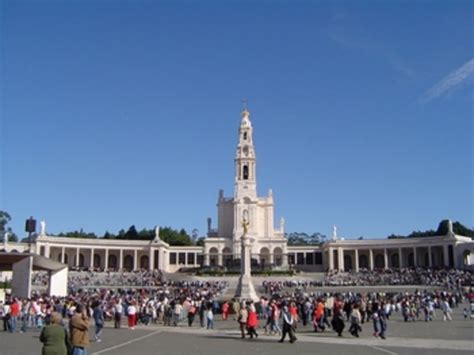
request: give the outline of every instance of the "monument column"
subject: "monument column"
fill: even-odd
[[[76,267],[79,267],[80,263],[80,248],[77,248],[76,251]]]
[[[63,263],[64,265],[65,259],[65,247],[62,247],[61,252],[61,263]]]
[[[428,246],[428,266],[431,267],[433,266],[433,263],[431,250],[431,246]]]
[[[359,272],[359,260],[358,249],[353,250],[355,251],[355,258],[354,262],[355,268],[355,272]]]
[[[223,266],[223,255],[221,250],[218,254],[218,266]]]
[[[416,247],[413,247],[413,257],[414,267],[417,267],[418,263],[417,260],[417,256]]]
[[[384,250],[384,268],[387,269],[388,269],[389,265],[388,264],[388,252],[386,248]]]
[[[373,250],[371,249],[369,249],[369,268],[370,270],[374,270],[374,265]]]
[[[137,270],[138,260],[137,261],[138,256],[138,252],[136,248],[134,251],[134,259],[133,270]]]
[[[403,266],[403,259],[402,252],[402,248],[399,248],[399,268],[402,268]]]
[[[45,250],[45,257],[50,258],[50,251],[51,247],[48,243],[48,245],[46,245]]]

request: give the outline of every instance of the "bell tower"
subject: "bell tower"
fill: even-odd
[[[252,129],[252,125],[249,118],[249,112],[244,104],[244,107],[241,113],[241,120],[239,130],[239,139],[236,151],[235,160],[235,174],[234,201],[240,201],[246,198],[253,200],[257,199],[256,178],[256,158],[253,144]]]

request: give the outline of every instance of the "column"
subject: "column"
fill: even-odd
[[[150,248],[149,255],[149,269],[151,272],[154,268],[154,249],[152,248]]]
[[[208,266],[210,265],[210,261],[209,250],[207,250],[206,252],[205,250],[204,259],[204,266]]]
[[[369,268],[370,270],[374,270],[374,265],[373,250],[371,249],[369,249]]]
[[[398,255],[399,253],[399,268],[402,268],[403,266],[402,248],[399,248]]]
[[[107,270],[108,268],[109,251],[110,250],[106,248],[105,250],[105,254],[104,269]]]
[[[288,267],[288,253],[286,252],[284,252],[282,256],[282,266],[284,267]]]
[[[92,248],[90,252],[90,268],[93,268],[94,266],[94,248]]]
[[[64,265],[65,259],[65,247],[62,247],[61,252],[61,263],[63,263]]]
[[[223,255],[221,250],[218,254],[218,266],[223,266]]]
[[[138,252],[136,248],[134,251],[134,262],[133,269],[136,270],[137,270],[138,260],[137,261],[138,256]]]
[[[46,245],[45,248],[45,256],[46,258],[50,258],[50,250],[51,246],[50,245]]]
[[[329,270],[333,270],[334,268],[333,252],[333,248],[330,247],[328,252],[329,266],[328,265]]]
[[[416,247],[413,247],[413,258],[414,266],[415,268],[418,264],[417,259]]]
[[[274,255],[273,250],[272,250],[269,257],[270,259],[270,265],[274,265]]]
[[[447,244],[443,245],[443,255],[444,265],[445,267],[449,267],[449,249]]]
[[[386,248],[384,250],[384,268],[387,269],[388,269],[389,265],[388,267],[388,252]]]
[[[433,265],[433,263],[431,251],[431,246],[428,246],[428,255],[429,259],[428,257],[429,262],[428,264],[430,265],[427,265],[431,268]]]
[[[119,270],[121,271],[123,268],[123,249],[120,249],[119,256]]]
[[[79,267],[80,252],[80,248],[77,248],[76,251],[76,267]]]
[[[339,247],[337,250],[338,256],[338,269],[340,270],[344,270],[344,260],[343,249]]]
[[[359,258],[358,249],[355,249],[355,258],[354,262],[355,268],[355,272],[359,272]]]

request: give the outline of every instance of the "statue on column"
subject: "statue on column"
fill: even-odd
[[[38,235],[42,236],[46,236],[46,225],[45,221],[40,221],[40,234]]]
[[[337,240],[337,228],[334,224],[332,230],[332,239],[333,241]]]
[[[281,218],[280,221],[280,232],[283,233],[284,233],[285,227],[285,220],[282,216]]]
[[[5,250],[6,248],[8,243],[9,233],[7,232],[5,232],[3,238],[3,242]]]
[[[452,220],[448,219],[448,236],[454,236],[455,234],[453,229],[453,225]]]
[[[160,239],[160,226],[157,225],[155,228],[155,235],[154,239],[155,241],[159,241]]]

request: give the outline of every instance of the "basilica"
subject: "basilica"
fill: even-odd
[[[247,222],[245,231],[251,243],[252,268],[284,270],[290,267],[294,269],[317,272],[336,269],[360,271],[361,267],[365,269],[420,266],[427,267],[454,267],[458,268],[471,267],[473,263],[474,243],[471,238],[454,234],[451,222],[448,234],[431,237],[392,239],[354,240],[339,238],[335,232],[330,240],[322,245],[290,246],[285,238],[285,224],[283,217],[276,228],[274,218],[274,201],[272,189],[264,196],[257,196],[257,162],[253,136],[253,130],[249,111],[245,108],[241,113],[237,144],[234,160],[235,171],[233,196],[227,198],[222,190],[218,192],[217,207],[217,228],[212,228],[212,220],[208,218],[208,233],[203,246],[172,246],[161,240],[157,226],[154,240],[148,241],[120,240],[106,239],[85,239],[48,236],[44,222],[41,223],[41,230],[31,247],[32,252],[65,264],[72,268],[93,268],[111,270],[157,269],[170,273],[193,268],[204,267],[230,269],[239,265],[241,252],[241,238],[244,233],[243,219]],[[28,251],[29,246],[24,243],[9,243],[5,237],[0,249],[9,252],[15,251],[22,252]]]

